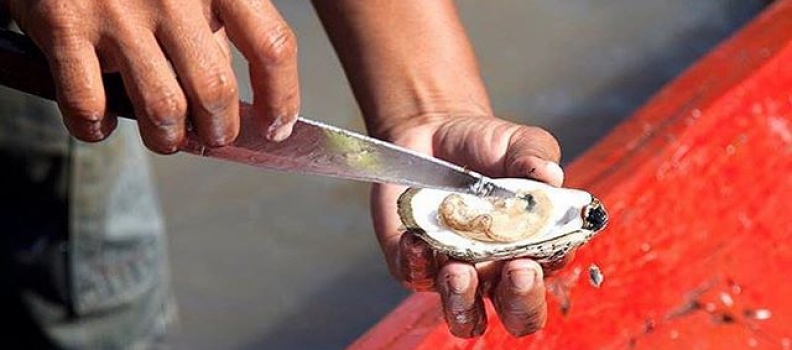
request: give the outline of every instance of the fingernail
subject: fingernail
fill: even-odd
[[[166,142],[171,143],[175,143],[178,138],[179,134],[179,130],[177,125],[173,124],[167,124],[165,125],[161,125],[157,127],[159,132],[161,136]]]
[[[165,153],[173,153],[178,151],[180,144],[184,142],[184,139],[180,140],[179,137],[180,136],[179,129],[176,125],[164,125],[160,127],[161,138],[162,137],[163,148],[161,151]]]
[[[545,170],[548,177],[554,180],[559,185],[563,184],[564,178],[564,172],[560,165],[554,162],[548,161],[546,164],[546,168]]]
[[[271,141],[278,142],[285,140],[292,132],[293,124],[286,124],[283,117],[277,117],[268,128],[266,134],[266,138]]]
[[[90,122],[87,125],[87,129],[89,136],[92,140],[96,140],[96,141],[105,139],[107,135],[105,126],[100,120],[95,122]]]
[[[221,147],[230,145],[234,140],[236,135],[218,131],[214,135],[213,137],[206,141],[206,145],[213,147]]]
[[[276,140],[274,140],[277,134],[278,130],[283,124],[283,119],[279,117],[276,117],[272,122],[268,128],[266,132],[265,137],[269,140],[274,141]]]
[[[469,288],[470,284],[470,275],[466,273],[460,274],[449,274],[446,281],[450,292],[456,294],[461,294]]]
[[[514,269],[509,272],[509,279],[511,283],[513,290],[518,293],[525,293],[531,290],[535,286],[537,273],[531,269]]]

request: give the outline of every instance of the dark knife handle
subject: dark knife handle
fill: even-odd
[[[0,30],[0,85],[52,100],[56,99],[55,85],[46,59],[39,49],[27,36],[8,30]],[[134,119],[134,110],[125,90],[123,83],[119,74],[104,74],[103,79],[108,110],[110,114]]]

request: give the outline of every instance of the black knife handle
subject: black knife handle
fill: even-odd
[[[27,36],[8,30],[0,30],[0,85],[52,100],[56,99],[55,85],[46,59],[39,49]],[[125,90],[123,83],[119,74],[103,74],[103,80],[106,97],[107,109],[110,114],[134,119],[134,110]]]

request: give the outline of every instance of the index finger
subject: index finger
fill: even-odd
[[[291,29],[270,1],[225,0],[218,3],[220,16],[224,23],[230,38],[249,62],[251,83],[254,95],[253,105],[258,118],[257,122],[264,136],[271,141],[282,141],[290,135],[298,113],[300,103],[296,38]]]

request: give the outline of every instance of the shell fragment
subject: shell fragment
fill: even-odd
[[[598,288],[601,286],[604,281],[604,276],[600,268],[595,264],[591,264],[588,271],[589,273],[589,281],[593,287]]]

